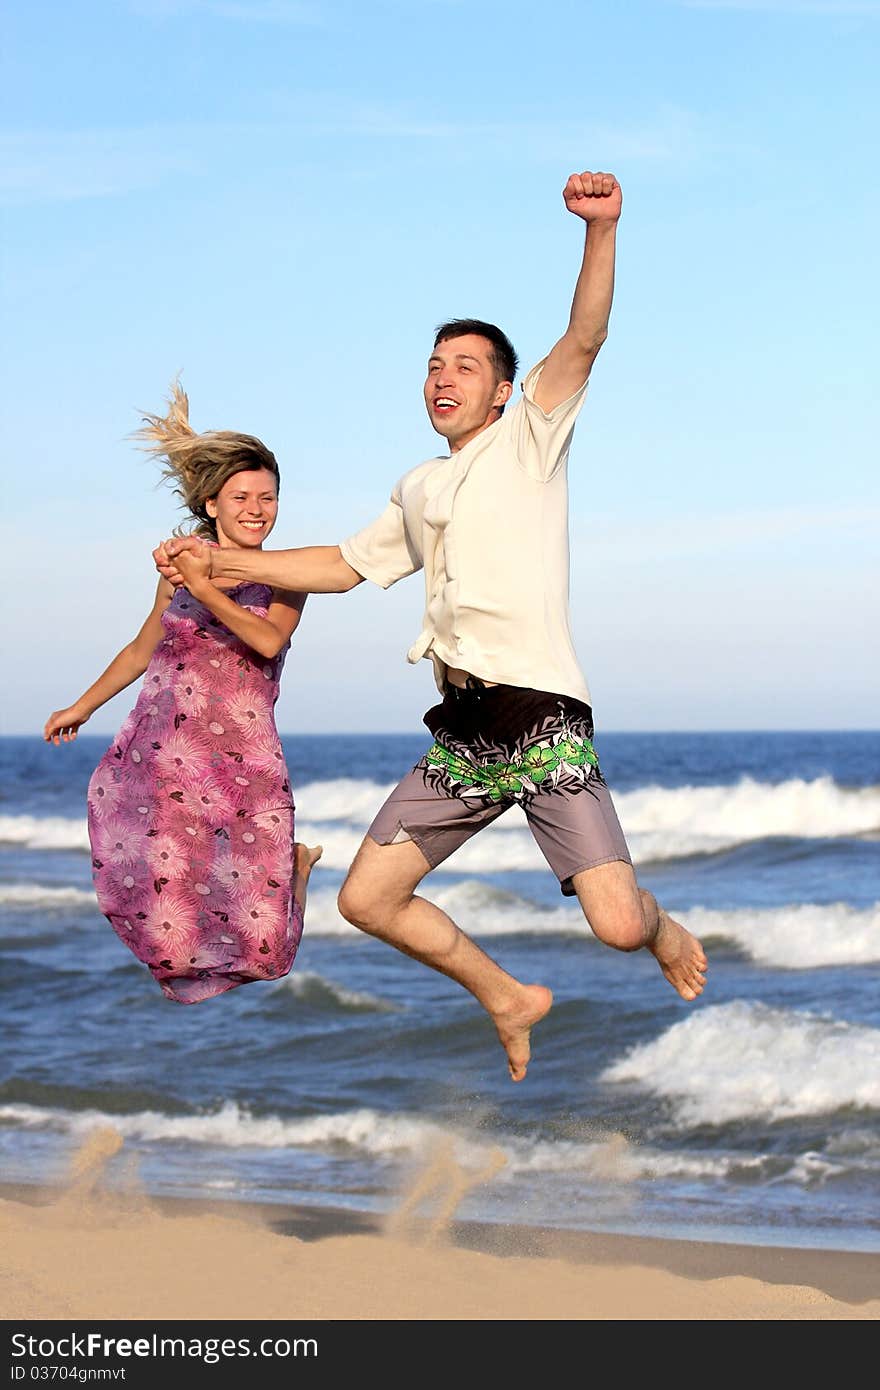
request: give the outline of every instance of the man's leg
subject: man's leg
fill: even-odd
[[[506,972],[481,949],[437,906],[415,895],[415,889],[432,866],[413,840],[380,845],[367,836],[361,846],[339,894],[339,910],[346,920],[450,978],[470,991],[491,1017],[507,1057],[512,1080],[523,1080],[530,1057],[530,1029],[549,1011],[553,993],[542,985],[524,985]]]
[[[699,940],[673,919],[660,907],[652,893],[638,886],[632,866],[622,861],[612,861],[581,871],[573,876],[572,883],[586,918],[595,935],[606,944],[625,952],[646,948],[655,956],[665,977],[685,1000],[694,1000],[702,991],[706,982],[707,959]]]

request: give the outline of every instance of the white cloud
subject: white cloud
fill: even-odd
[[[239,161],[250,163],[255,149],[264,152],[281,144],[288,159],[292,149],[303,151],[310,139],[343,135],[377,144],[379,162],[386,160],[389,141],[452,141],[483,159],[494,147],[498,157],[565,160],[567,151],[601,150],[604,161],[674,162],[680,167],[683,160],[709,150],[711,145],[692,114],[668,107],[643,125],[608,126],[588,121],[579,126],[563,123],[545,127],[525,119],[521,124],[441,122],[426,120],[398,107],[341,102],[336,93],[270,94],[261,119],[245,122],[199,122],[100,129],[0,132],[0,203],[8,205],[117,196],[159,186],[172,177],[202,177],[219,164],[226,175]]]
[[[190,173],[197,167],[197,161],[173,137],[173,133],[150,129],[17,132],[0,134],[0,201],[7,204],[47,201],[65,201],[118,194],[153,186],[170,173]]]
[[[190,14],[201,14],[251,23],[267,23],[308,27],[323,26],[326,20],[326,10],[306,0],[131,0],[131,8],[135,13],[158,18],[170,18]]]
[[[760,12],[827,15],[833,17],[861,16],[880,17],[880,0],[676,0],[679,5],[686,8],[714,10],[734,10]]]
[[[637,523],[591,514],[589,518],[589,546],[591,554],[604,550],[613,556],[628,555],[637,556],[640,562],[657,556],[679,559],[696,555],[730,553],[756,545],[773,545],[799,537],[814,537],[817,543],[847,537],[855,548],[861,539],[872,544],[880,522],[880,508],[795,508],[686,516],[674,520]],[[582,521],[573,515],[573,549],[577,543],[577,529]]]
[[[343,134],[376,139],[456,141],[456,156],[461,159],[470,150],[475,158],[484,159],[493,148],[517,161],[550,159],[557,163],[566,150],[602,150],[604,159],[677,163],[704,152],[719,153],[722,147],[694,112],[667,104],[637,123],[595,121],[587,117],[576,122],[564,116],[542,122],[540,109],[522,111],[520,119],[495,122],[477,121],[433,120],[402,104],[349,102],[332,93],[292,93],[277,90],[266,97],[278,119],[317,134],[336,135]]]

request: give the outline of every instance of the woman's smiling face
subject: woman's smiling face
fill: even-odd
[[[206,505],[209,515],[216,519],[218,541],[221,546],[241,548],[259,549],[273,528],[277,518],[278,502],[277,484],[274,474],[268,469],[242,470],[228,479],[216,497],[208,500]]]

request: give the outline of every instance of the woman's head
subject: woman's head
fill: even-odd
[[[205,504],[209,525],[213,522],[216,538],[221,545],[229,545],[241,548],[259,548],[274,527],[278,509],[277,474],[267,468],[250,467],[232,474],[222,486],[216,495],[207,499]]]
[[[176,381],[172,387],[166,416],[145,414],[143,426],[135,433],[147,451],[165,461],[163,477],[174,482],[176,493],[195,520],[194,535],[245,548],[258,548],[274,526],[277,513],[280,471],[273,453],[256,437],[229,431],[195,432],[190,425],[188,397]]]

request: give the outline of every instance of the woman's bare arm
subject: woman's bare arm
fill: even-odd
[[[256,614],[238,604],[208,577],[212,550],[206,555],[184,551],[175,559],[188,592],[206,607],[232,632],[262,656],[273,658],[285,646],[298,624],[306,598],[305,594],[276,589],[266,617]]]
[[[265,551],[209,546],[193,535],[165,540],[152,552],[158,571],[176,585],[182,583],[182,567],[178,565],[178,558],[187,552],[204,561],[207,556],[207,575],[216,579],[222,578],[260,582],[290,592],[321,593],[341,593],[349,591],[363,581],[363,577],[345,561],[338,546],[324,546],[274,551]]]
[[[161,616],[173,597],[174,588],[166,579],[162,578],[158,584],[153,608],[135,638],[121,650],[94,684],[69,707],[53,712],[44,726],[44,739],[57,745],[62,741],[70,741],[76,738],[79,729],[95,711],[138,678],[143,675],[162,636]]]

